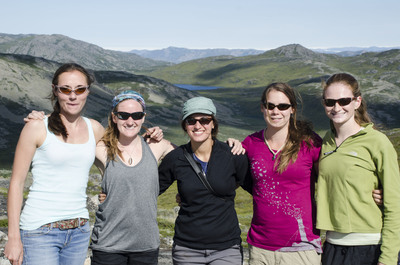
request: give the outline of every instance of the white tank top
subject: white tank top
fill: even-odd
[[[44,120],[47,132],[46,138],[44,142],[36,151],[32,161],[32,168],[33,182],[30,188],[29,194],[20,218],[20,228],[24,230],[34,230],[45,224],[61,220],[77,218],[90,218],[86,206],[86,189],[90,169],[94,161],[96,143],[90,119],[84,118],[88,128],[89,140],[83,144],[73,144],[65,143],[56,138],[54,134],[48,130],[47,122],[47,118]]]

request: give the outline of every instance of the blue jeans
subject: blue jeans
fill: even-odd
[[[90,230],[89,221],[83,226],[72,229],[60,230],[59,228],[47,227],[43,227],[33,230],[20,230],[24,253],[23,258],[23,265],[83,265],[86,259],[90,235]]]

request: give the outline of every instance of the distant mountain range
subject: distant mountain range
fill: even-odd
[[[174,63],[181,63],[187,61],[209,57],[222,56],[230,56],[239,57],[251,55],[257,55],[266,52],[266,50],[248,49],[193,49],[174,47],[168,47],[168,48],[153,50],[131,50],[130,53],[134,53],[143,57],[159,61],[162,61]],[[362,54],[368,52],[382,52],[388,50],[395,49],[399,49],[400,47],[371,47],[367,48],[357,47],[346,47],[344,48],[310,49],[313,51],[321,53],[334,54],[341,56],[354,56]]]
[[[47,35],[25,34],[14,35],[10,34],[4,34],[0,33],[0,53],[23,54],[39,57],[62,63],[67,62],[78,62],[85,67],[95,70],[112,70],[116,71],[120,70],[132,72],[150,70],[159,67],[163,67],[169,65],[167,62],[157,61],[139,56],[135,54],[117,51],[107,50],[95,45],[85,42],[73,39],[59,34]]]
[[[370,111],[377,122],[387,128],[400,128],[400,50],[394,49],[378,52],[366,52],[359,55],[345,57],[334,54],[316,52],[297,44],[286,45],[269,51],[244,56],[232,55],[215,56],[192,60],[177,64],[158,61],[127,52],[118,52],[103,49],[95,45],[60,35],[20,35],[0,34],[0,124],[0,165],[11,161],[18,136],[23,124],[23,118],[33,109],[52,110],[48,97],[51,90],[51,79],[54,72],[62,62],[76,62],[90,69],[95,75],[97,82],[92,86],[86,110],[86,115],[105,123],[110,107],[110,100],[117,91],[128,89],[136,90],[143,94],[149,107],[146,119],[149,125],[158,125],[165,129],[167,135],[178,142],[185,141],[179,126],[179,121],[182,105],[185,100],[199,94],[213,98],[216,104],[221,125],[231,128],[230,135],[242,139],[247,133],[265,126],[259,110],[259,97],[264,86],[275,81],[289,82],[303,97],[303,115],[312,121],[317,129],[324,130],[328,125],[320,103],[321,93],[321,80],[335,72],[348,72],[356,76],[360,81],[364,97],[367,99]],[[207,91],[190,91],[176,87],[172,84],[185,84],[223,87],[218,89]]]
[[[400,46],[394,47],[377,47],[373,46],[371,47],[363,47],[365,48],[359,47],[349,47],[337,48],[317,49],[311,49],[314,51],[322,53],[332,54],[336,54],[338,55],[347,57],[348,56],[354,56],[370,52],[382,52],[394,49],[400,49]]]
[[[157,50],[131,50],[130,53],[134,53],[143,57],[148,58],[155,60],[177,63],[203,58],[216,56],[227,55],[238,57],[243,56],[260,54],[266,51],[251,49],[191,49],[175,47],[168,47],[168,48]]]

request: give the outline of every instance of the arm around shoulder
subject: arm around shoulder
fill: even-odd
[[[176,148],[176,146],[169,141],[165,139],[163,139],[160,141],[158,141],[151,139],[149,143],[148,144],[150,148],[157,160],[159,162],[170,152]]]

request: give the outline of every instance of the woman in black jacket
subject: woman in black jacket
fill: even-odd
[[[173,263],[177,265],[186,263],[207,264],[242,264],[242,257],[240,231],[239,224],[234,206],[235,191],[238,184],[242,184],[248,171],[248,160],[246,155],[233,155],[228,145],[217,140],[218,124],[216,117],[216,109],[211,99],[203,97],[198,97],[188,100],[183,106],[182,127],[189,137],[191,141],[170,152],[163,160],[159,168],[160,193],[163,193],[176,179],[181,201],[181,207],[175,223],[175,229],[173,253]],[[204,185],[184,154],[186,149],[203,173],[211,186],[211,190]]]

